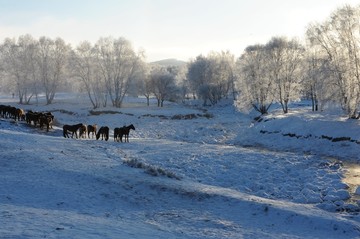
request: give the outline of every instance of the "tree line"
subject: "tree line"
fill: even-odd
[[[313,110],[323,110],[326,104],[339,104],[350,118],[359,118],[360,88],[359,68],[360,40],[360,7],[352,7],[347,5],[333,12],[328,19],[321,23],[311,23],[306,30],[306,44],[301,44],[296,39],[288,40],[283,37],[275,37],[264,45],[255,45],[247,47],[237,62],[239,73],[239,87],[242,91],[240,104],[244,107],[251,105],[262,114],[267,112],[272,103],[277,102],[281,104],[284,113],[288,113],[288,103],[303,97],[311,99]]]
[[[204,105],[215,104],[224,98],[232,98],[241,109],[254,109],[262,114],[266,114],[274,103],[280,104],[284,113],[289,112],[289,103],[306,97],[312,101],[312,110],[323,110],[326,104],[339,104],[351,119],[359,117],[360,88],[360,6],[353,7],[346,5],[334,11],[324,22],[309,24],[305,33],[305,42],[280,36],[271,38],[267,43],[247,46],[238,58],[228,51],[210,53],[206,56],[200,55],[179,67],[173,66],[163,67],[145,62],[143,51],[136,52],[126,38],[101,37],[94,45],[87,41],[82,42],[74,48],[60,38],[53,39],[46,37],[35,39],[30,35],[21,36],[16,39],[7,38],[0,46],[0,66],[2,77],[0,82],[3,90],[15,90],[20,103],[30,103],[31,98],[37,99],[40,93],[44,93],[48,104],[51,104],[56,93],[61,90],[79,90],[86,93],[93,108],[106,107],[109,102],[115,107],[121,107],[126,94],[145,96],[148,106],[151,97],[155,97],[160,108],[165,100],[183,101],[189,98],[201,99]]]

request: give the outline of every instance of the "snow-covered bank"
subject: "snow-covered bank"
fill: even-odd
[[[321,112],[313,112],[309,106],[305,104],[295,107],[287,114],[282,114],[280,110],[276,110],[269,114],[263,117],[258,121],[253,121],[250,127],[249,135],[239,135],[235,141],[239,143],[247,141],[251,144],[257,144],[270,149],[292,151],[316,154],[336,158],[350,162],[360,162],[360,120],[349,119],[345,116],[342,116],[340,111],[332,110]],[[254,132],[258,137],[253,136]]]
[[[147,107],[135,102],[136,106],[126,106],[121,109],[110,109],[100,114],[89,114],[91,109],[83,104],[75,104],[70,98],[48,106],[38,106],[37,110],[50,110],[54,112],[58,125],[48,133],[22,123],[14,123],[10,120],[0,120],[2,157],[0,161],[0,197],[1,221],[0,234],[5,238],[248,238],[351,238],[360,237],[360,226],[358,213],[337,212],[344,209],[354,212],[359,207],[346,201],[349,195],[346,185],[342,181],[344,170],[341,164],[328,161],[315,151],[304,154],[300,146],[291,148],[292,140],[306,140],[272,134],[262,134],[260,130],[277,131],[276,124],[280,119],[254,123],[251,117],[238,112],[230,105],[201,110],[168,103],[165,108]],[[89,139],[66,139],[62,137],[60,125],[79,122],[106,125],[112,128],[133,123],[137,129],[130,132],[130,143],[117,143],[111,138],[108,142]],[[336,157],[349,147],[340,146],[343,142],[332,142],[323,140],[321,147],[332,147]],[[259,150],[255,146],[271,146],[268,140],[277,145],[274,151]],[[173,115],[200,115],[191,119],[174,119]],[[137,163],[137,167],[131,167],[130,161]],[[254,146],[253,148],[244,148],[239,145]],[[212,117],[200,117],[205,114]]]

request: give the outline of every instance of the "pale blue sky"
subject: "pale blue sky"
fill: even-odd
[[[258,43],[266,43],[272,36],[282,36],[303,38],[306,27],[310,22],[325,20],[331,13],[339,7],[349,4],[354,6],[360,3],[358,0],[70,0],[0,0],[0,40],[9,37],[17,37],[28,33],[35,37],[46,36],[53,38],[60,37],[73,46],[84,40],[94,43],[101,37],[112,36],[116,38],[123,37],[131,41],[135,49],[144,49],[148,62],[168,58],[175,58],[187,61],[201,54],[207,55],[211,51],[229,50],[238,58],[246,46]]]

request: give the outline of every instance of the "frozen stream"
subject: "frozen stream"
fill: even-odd
[[[356,193],[356,189],[359,187],[360,183],[360,166],[359,164],[351,163],[344,163],[344,169],[346,170],[343,181],[343,182],[350,186],[349,190],[351,194],[352,198],[350,199],[353,201],[358,201],[360,200],[360,196],[359,193]]]

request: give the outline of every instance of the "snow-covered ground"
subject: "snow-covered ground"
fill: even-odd
[[[355,193],[360,177],[360,120],[347,120],[337,112],[311,112],[307,105],[299,105],[286,116],[275,110],[260,121],[252,120],[257,115],[239,113],[233,105],[228,103],[204,109],[190,104],[186,106],[168,102],[164,108],[146,107],[144,99],[127,98],[122,109],[108,107],[93,111],[84,96],[64,94],[58,96],[52,105],[17,105],[11,97],[0,97],[0,103],[38,111],[52,111],[56,119],[56,124],[50,132],[8,119],[0,120],[0,238],[356,238],[360,238],[360,208]],[[76,123],[107,125],[111,128],[109,141],[90,139],[71,139],[62,137],[62,125]],[[130,143],[113,142],[113,128],[134,123],[136,130],[130,132]]]

